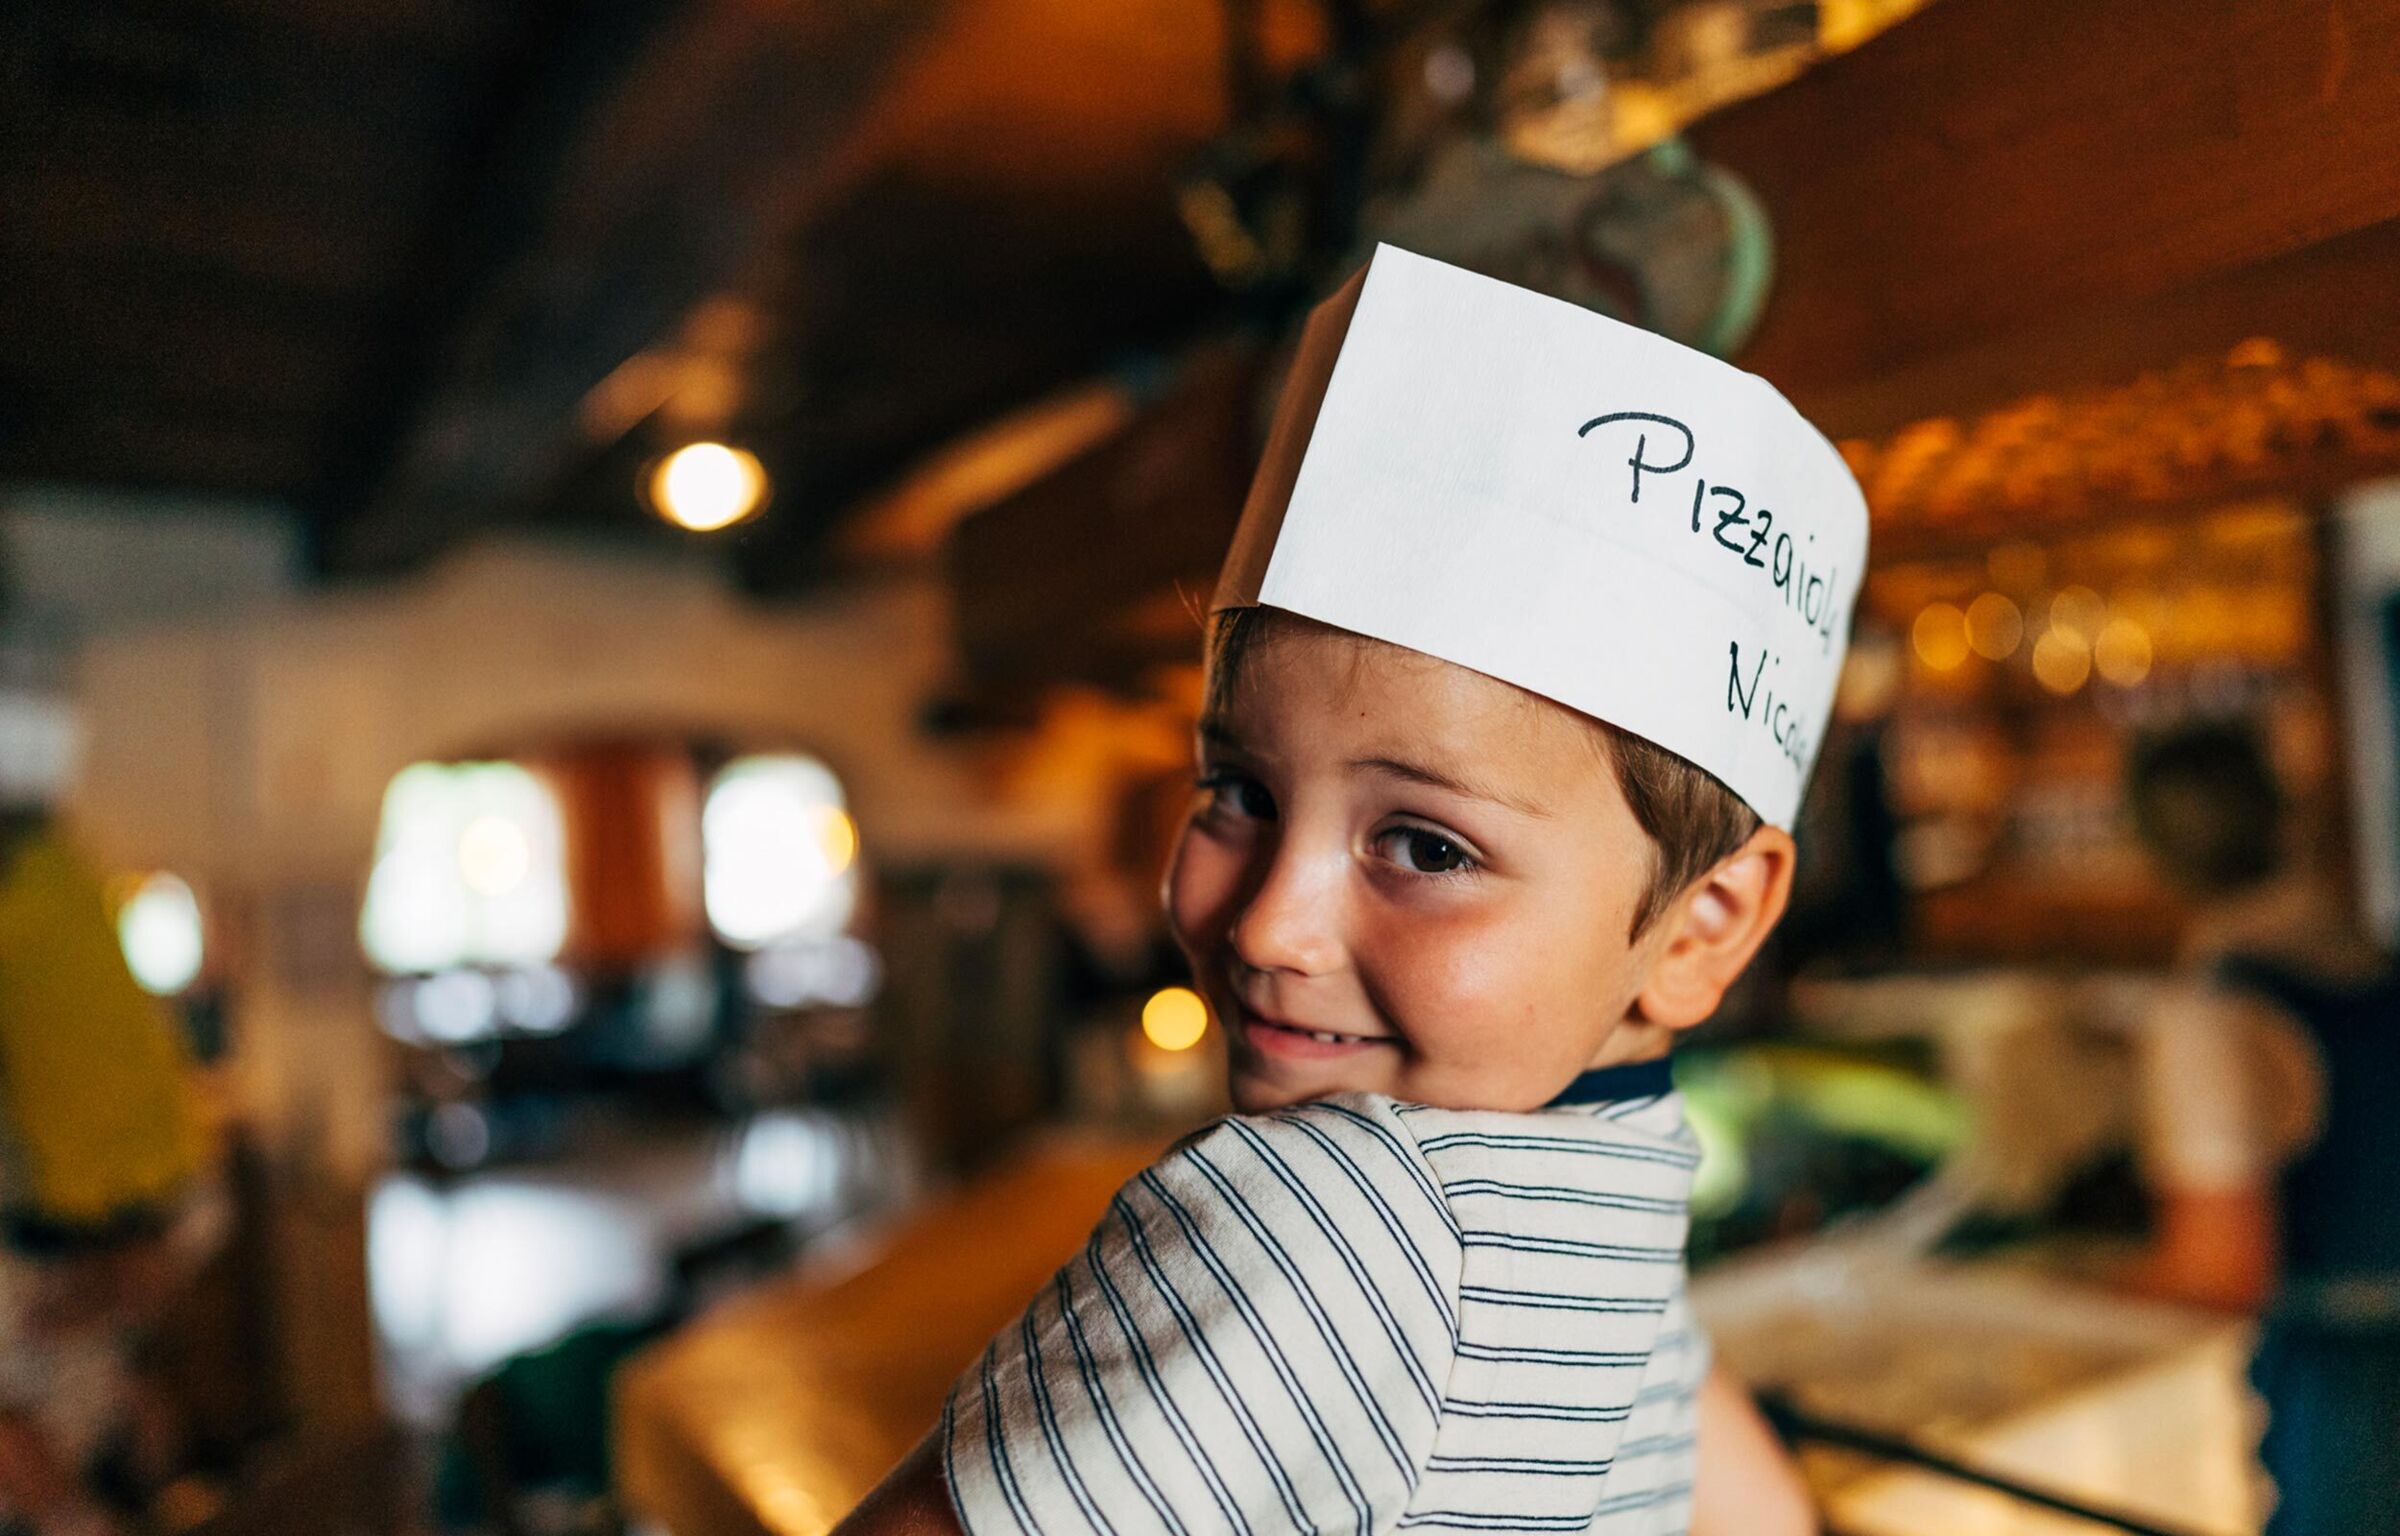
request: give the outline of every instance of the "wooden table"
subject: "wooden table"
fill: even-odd
[[[935,1421],[950,1382],[1081,1245],[1117,1187],[1158,1155],[1163,1139],[1103,1140],[1064,1136],[1045,1141],[997,1173],[925,1207],[877,1241],[866,1263],[837,1275],[806,1271],[710,1313],[634,1359],[619,1376],[614,1407],[616,1482],[627,1512],[679,1536],[820,1536],[851,1508]]]

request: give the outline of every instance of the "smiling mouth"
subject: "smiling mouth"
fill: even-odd
[[[1268,1041],[1287,1043],[1308,1042],[1315,1045],[1335,1048],[1372,1046],[1392,1043],[1389,1036],[1366,1036],[1311,1029],[1262,1016],[1242,1007],[1238,1016],[1246,1032],[1252,1032]]]

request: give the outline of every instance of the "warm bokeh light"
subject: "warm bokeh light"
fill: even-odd
[[[660,462],[651,478],[651,499],[662,517],[688,530],[704,532],[726,528],[754,514],[764,502],[768,486],[767,475],[758,460],[748,452],[718,443],[700,442],[680,448]]]
[[[848,871],[855,860],[859,845],[856,824],[847,813],[838,808],[827,808],[819,816],[819,840],[828,868],[837,875]]]
[[[1965,615],[1956,605],[1946,602],[1933,602],[1920,611],[1912,627],[1912,641],[1916,654],[1925,665],[1936,671],[1950,671],[1962,664],[1971,652]]]
[[[1965,611],[1966,640],[1975,653],[1990,661],[2002,661],[2013,655],[2022,643],[2024,626],[2022,614],[2014,602],[1998,592],[1986,592],[1975,599]]]
[[[1206,1032],[1208,1017],[1206,1005],[1196,993],[1184,987],[1168,987],[1154,994],[1144,1005],[1141,1020],[1142,1032],[1152,1044],[1166,1051],[1184,1051],[1197,1044]]]
[[[2093,647],[2093,662],[2102,677],[2116,687],[2131,688],[2146,680],[2153,663],[2153,647],[2149,634],[2143,626],[2126,617],[2117,617],[2104,626]]]
[[[2063,697],[2075,693],[2088,679],[2092,666],[2092,650],[2079,634],[2069,629],[2054,627],[2043,633],[2033,648],[2032,668],[2037,681],[2049,692]]]
[[[128,969],[144,991],[164,998],[184,992],[199,978],[204,962],[204,929],[197,900],[189,884],[172,874],[161,872],[143,877],[117,915],[119,941]]]
[[[2087,586],[2071,585],[2060,590],[2052,599],[2049,606],[2049,620],[2053,629],[2068,631],[2088,647],[2097,637],[2108,619],[2108,606],[2099,593]]]

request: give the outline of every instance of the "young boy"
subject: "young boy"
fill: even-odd
[[[1385,247],[1310,323],[1214,606],[1197,805],[1166,882],[1167,916],[1227,1037],[1235,1115],[1186,1140],[1123,1189],[1090,1243],[954,1388],[940,1428],[844,1528],[1005,1533],[1392,1531],[1789,1532],[1812,1528],[1797,1482],[1738,1391],[1711,1377],[1684,1296],[1685,1201],[1697,1153],[1666,1069],[1674,1034],[1707,1018],[1783,912],[1793,867],[1789,827],[1827,709],[1864,557],[1865,508],[1834,450],[1765,385],[1714,360],[1559,302]]]

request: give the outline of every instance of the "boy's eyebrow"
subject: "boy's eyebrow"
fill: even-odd
[[[1534,818],[1549,819],[1553,813],[1548,807],[1530,798],[1492,786],[1479,783],[1426,765],[1385,757],[1352,759],[1351,768],[1371,771],[1467,797],[1497,804]]]
[[[1470,798],[1494,803],[1538,819],[1552,819],[1552,809],[1533,799],[1422,764],[1392,757],[1371,757],[1350,760],[1349,768],[1373,772]],[[1223,721],[1206,716],[1197,723],[1197,733],[1205,745],[1239,754],[1244,750],[1240,737]]]

